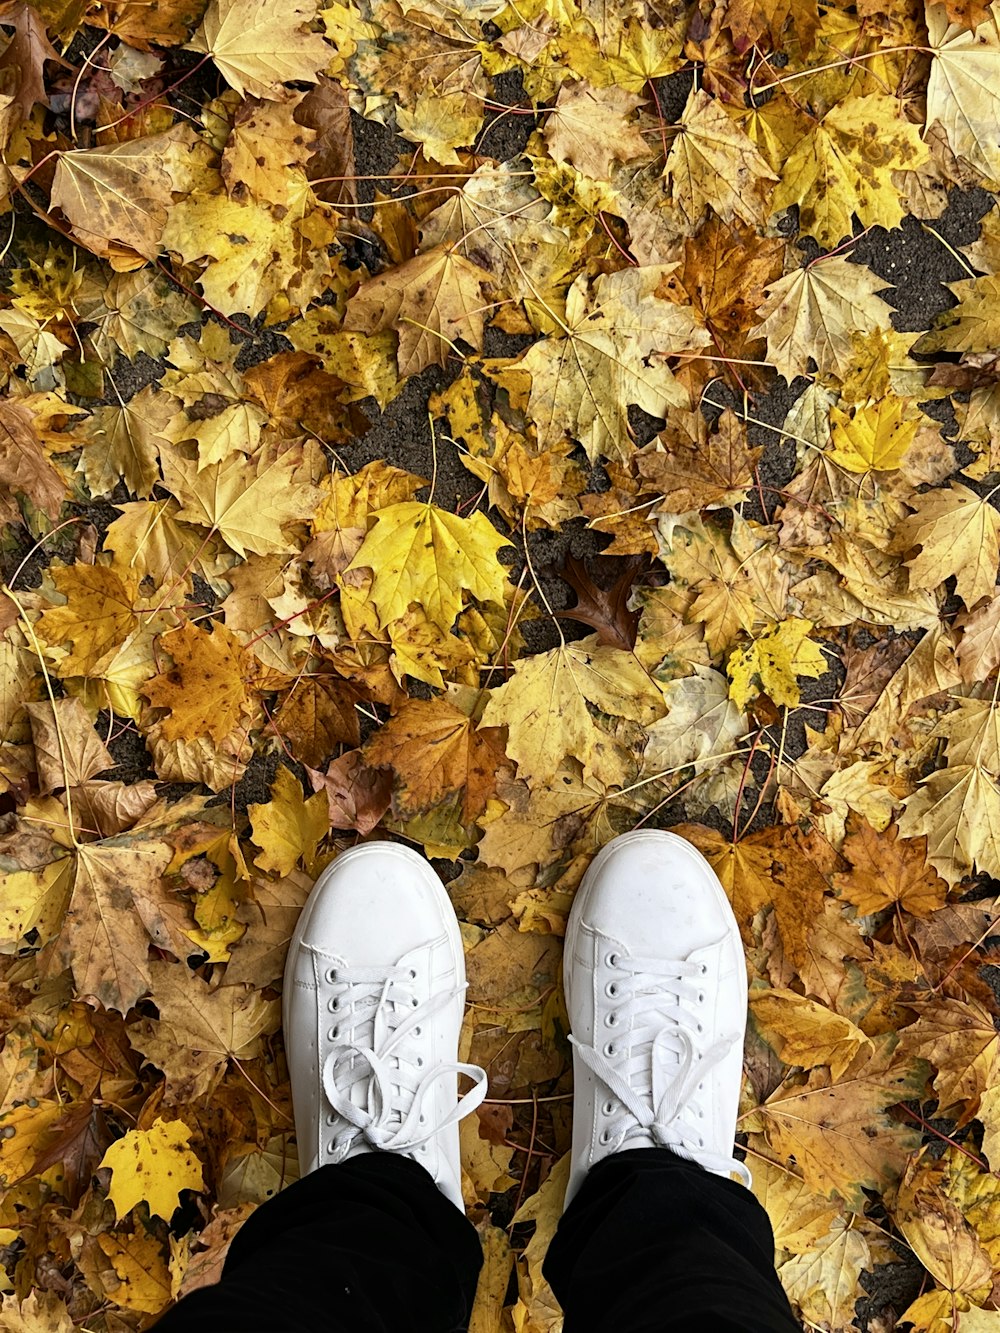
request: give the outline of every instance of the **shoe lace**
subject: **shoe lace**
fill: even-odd
[[[357,967],[331,968],[325,978],[337,991],[329,1006],[338,1017],[330,1036],[339,1038],[327,1053],[321,1073],[323,1090],[332,1110],[327,1123],[334,1124],[338,1115],[351,1126],[338,1133],[328,1146],[331,1162],[342,1162],[360,1137],[374,1148],[402,1152],[418,1148],[445,1128],[472,1112],[484,1099],[487,1089],[487,1072],[475,1065],[458,1062],[441,1062],[425,1070],[422,1056],[411,1059],[405,1049],[406,1038],[419,1033],[422,1025],[466,990],[465,986],[437,992],[421,1003],[412,988],[417,975],[412,968]],[[466,1073],[475,1083],[443,1121],[436,1119],[424,1130],[423,1106],[429,1091],[441,1077]],[[355,1089],[364,1095],[364,1106],[354,1101]]]
[[[608,960],[614,974],[605,992],[618,1003],[608,1014],[616,1027],[622,1012],[629,1012],[627,1050],[618,1053],[614,1037],[600,1050],[569,1038],[583,1062],[621,1106],[621,1113],[607,1125],[600,1143],[613,1153],[630,1140],[651,1138],[656,1145],[674,1148],[711,1171],[723,1174],[735,1173],[747,1187],[750,1183],[750,1172],[738,1159],[706,1150],[699,1120],[704,1116],[695,1100],[706,1075],[731,1050],[736,1036],[723,1037],[704,1048],[701,1043],[702,1025],[694,1007],[698,1001],[698,980],[708,971],[704,964],[610,954]]]

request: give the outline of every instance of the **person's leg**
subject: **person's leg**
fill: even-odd
[[[574,1051],[573,1143],[566,1209],[543,1269],[567,1316],[566,1333],[612,1327],[619,1333],[698,1328],[756,1333],[787,1333],[798,1328],[775,1272],[773,1237],[767,1215],[747,1189],[750,1171],[733,1156],[747,1006],[746,966],[739,930],[721,883],[701,854],[681,837],[662,831],[638,831],[616,839],[598,854],[580,884],[567,923],[563,976]]]
[[[260,1207],[240,1230],[229,1249],[221,1282],[190,1293],[156,1324],[157,1333],[394,1333],[405,1329],[420,1333],[452,1333],[467,1326],[483,1256],[475,1229],[434,1184],[426,1169],[396,1153],[369,1153],[338,1165],[326,1165],[299,1180]]]
[[[464,1006],[465,974],[461,934],[447,893],[425,860],[398,843],[366,843],[336,858],[314,886],[290,943],[284,981],[282,1014],[302,1179],[255,1212],[233,1241],[220,1282],[185,1298],[155,1326],[164,1333],[285,1333],[454,1333],[468,1322],[482,1256],[477,1235],[463,1213],[457,1121],[480,1103],[486,1092],[486,1072],[456,1060]],[[456,1077],[461,1073],[473,1078],[474,1088],[459,1100]]]
[[[566,1314],[566,1333],[614,1329],[616,1333],[658,1333],[673,1330],[709,1330],[713,1333],[798,1333],[802,1325],[794,1318],[775,1271],[773,1233],[766,1212],[746,1187],[711,1174],[666,1148],[625,1150],[598,1163],[589,1173],[564,1214],[545,1261],[544,1274]]]

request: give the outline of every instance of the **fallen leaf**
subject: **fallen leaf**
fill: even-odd
[[[673,204],[690,223],[697,223],[709,205],[723,222],[730,223],[737,217],[747,223],[760,222],[764,214],[767,183],[778,179],[744,131],[704,89],[694,88],[691,93],[678,123],[679,132],[667,157],[664,173],[670,182]]]
[[[633,655],[622,650],[599,646],[594,639],[568,644],[516,663],[512,679],[492,690],[481,721],[485,727],[508,727],[507,754],[518,763],[518,777],[535,785],[550,780],[566,756],[578,757],[587,772],[601,768],[601,747],[612,751],[611,737],[598,726],[588,709],[588,703],[605,713],[649,723],[664,712],[658,691]]]
[[[238,639],[222,625],[216,623],[211,633],[186,621],[180,628],[160,637],[159,645],[174,660],[171,668],[163,670],[142,687],[142,691],[153,707],[170,710],[162,725],[162,733],[169,740],[209,737],[218,745],[240,724],[240,718],[250,711],[250,697],[247,691],[248,678],[253,674],[252,660]]]
[[[375,514],[375,522],[347,571],[369,568],[375,575],[370,594],[383,629],[405,615],[411,603],[418,603],[439,628],[448,632],[463,606],[463,591],[482,601],[503,602],[507,572],[496,558],[496,553],[510,542],[500,536],[481,512],[465,519],[430,504],[408,501],[383,507]]]
[[[298,0],[276,12],[265,0],[211,0],[202,22],[188,43],[191,50],[209,54],[227,82],[241,94],[276,100],[284,95],[283,84],[294,81],[315,83],[321,71],[331,59],[332,51],[321,36],[307,29],[314,10]]]
[[[158,1020],[147,1020],[135,1032],[132,1045],[166,1075],[166,1105],[181,1105],[208,1096],[219,1081],[229,1061],[251,1060],[259,1053],[262,1036],[275,1032],[279,1022],[278,1001],[263,999],[259,993],[243,985],[210,986],[188,970],[183,963],[152,963],[150,967],[151,985],[159,1015]]]
[[[550,155],[554,160],[568,163],[584,174],[598,180],[610,180],[612,161],[629,162],[649,157],[650,149],[638,126],[629,119],[642,101],[640,97],[620,87],[595,88],[584,80],[566,81],[560,89],[554,106],[548,115],[543,133]]]
[[[848,818],[850,831],[840,851],[852,864],[851,873],[834,873],[833,881],[842,897],[853,904],[863,916],[878,911],[897,903],[916,917],[927,917],[943,906],[947,896],[947,885],[926,861],[926,841],[922,839],[903,840],[894,827],[878,833],[867,821],[853,815]]]
[[[399,335],[397,362],[400,376],[413,375],[431,365],[445,366],[456,338],[478,349],[482,347],[484,312],[490,307],[482,292],[482,283],[490,276],[475,264],[444,247],[434,247],[388,272],[364,282],[348,303],[344,329],[370,334],[392,327]]]
[[[787,1081],[753,1113],[761,1121],[768,1148],[783,1161],[793,1162],[811,1189],[822,1196],[842,1198],[851,1208],[863,1209],[865,1200],[864,1189],[885,1189],[901,1176],[908,1155],[920,1139],[911,1128],[891,1120],[886,1110],[904,1098],[918,1094],[923,1080],[904,1064],[893,1064],[891,1054],[894,1038],[883,1039],[870,1062],[841,1081],[834,1081],[826,1070],[814,1070],[801,1086]]]
[[[251,803],[248,807],[254,841],[262,850],[254,862],[260,869],[273,872],[283,877],[290,873],[299,859],[308,867],[315,856],[318,845],[328,830],[327,802],[320,791],[304,800],[301,785],[288,768],[283,765],[278,768],[271,790],[271,800],[265,803]]]
[[[366,743],[363,752],[370,766],[392,768],[398,783],[397,803],[402,813],[411,814],[433,806],[452,793],[461,792],[463,819],[468,823],[479,817],[495,790],[497,772],[504,764],[504,749],[500,730],[486,726],[477,728],[473,719],[444,699],[423,700],[411,699]]]
[[[202,1165],[190,1148],[191,1130],[182,1120],[167,1121],[158,1118],[147,1128],[130,1130],[108,1148],[99,1166],[111,1169],[111,1180],[108,1193],[119,1221],[139,1202],[146,1202],[151,1213],[169,1222],[180,1201],[180,1191],[187,1189],[197,1191],[204,1190]]]

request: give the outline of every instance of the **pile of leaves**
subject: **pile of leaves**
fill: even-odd
[[[15,1333],[142,1330],[176,1297],[214,1278],[240,1222],[296,1174],[278,997],[286,944],[315,875],[359,836],[403,838],[436,860],[462,922],[470,985],[461,1054],[489,1070],[490,1098],[462,1129],[465,1199],[488,1252],[473,1328],[549,1333],[561,1318],[539,1268],[561,1204],[573,1103],[560,944],[573,892],[596,849],[626,828],[675,826],[706,854],[729,892],[747,945],[751,1018],[739,1136],[775,1230],[781,1280],[809,1328],[919,1329],[969,1333],[1000,1327],[1000,1012],[989,950],[1000,870],[1000,222],[1000,4],[871,0],[829,7],[814,0],[337,0],[321,9],[305,0],[5,0],[0,7],[0,374],[0,525],[6,582],[0,602],[0,1246],[3,1327]]]

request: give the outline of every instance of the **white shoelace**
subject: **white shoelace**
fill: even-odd
[[[703,1050],[700,1043],[702,1025],[697,1010],[700,980],[708,971],[703,964],[612,955],[615,978],[608,983],[606,995],[616,1003],[609,1013],[617,1020],[609,1029],[609,1039],[600,1050],[569,1037],[580,1058],[621,1106],[621,1113],[609,1122],[599,1141],[610,1154],[635,1138],[674,1148],[714,1173],[735,1173],[747,1187],[750,1183],[750,1172],[736,1157],[706,1151],[697,1094],[709,1070],[731,1050],[735,1038],[721,1038]],[[632,1012],[627,1054],[621,1047],[625,1038],[614,1038],[625,1010]]]
[[[322,1086],[333,1112],[326,1120],[332,1127],[338,1115],[350,1124],[328,1144],[329,1162],[342,1162],[361,1136],[375,1149],[405,1152],[417,1149],[440,1131],[473,1111],[485,1099],[488,1075],[479,1066],[458,1062],[443,1062],[425,1070],[421,1056],[413,1064],[400,1053],[411,1032],[419,1036],[421,1025],[465,991],[465,987],[439,992],[421,1004],[414,993],[415,972],[407,968],[354,967],[329,969],[325,980],[338,991],[329,1004],[332,1046],[323,1063]],[[424,1116],[422,1108],[429,1089],[444,1075],[466,1074],[476,1082],[444,1120]],[[360,1082],[367,1083],[366,1107],[352,1101],[352,1089]]]

